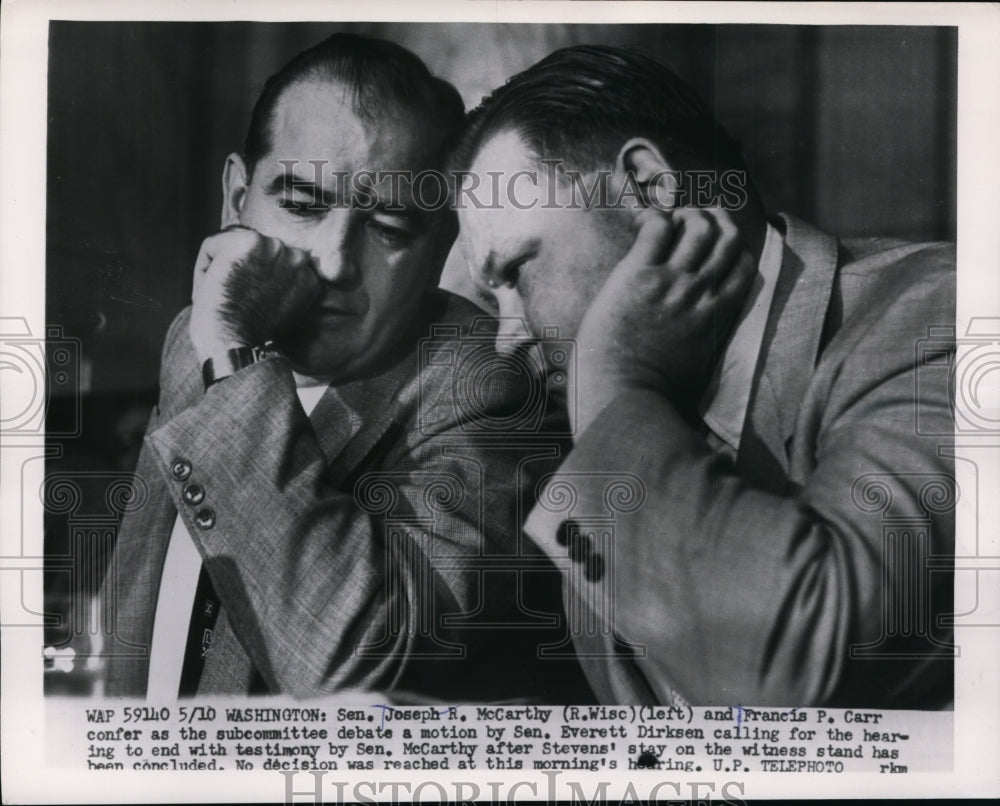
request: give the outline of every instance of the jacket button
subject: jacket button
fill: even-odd
[[[184,501],[190,505],[198,505],[204,500],[205,494],[202,486],[195,483],[190,483],[184,489],[182,495]]]
[[[215,512],[210,508],[203,508],[196,513],[195,518],[195,522],[198,527],[202,529],[209,529],[213,527],[215,523]]]
[[[189,477],[191,473],[191,464],[187,461],[183,459],[176,459],[171,466],[171,472],[175,479],[183,481]]]
[[[587,580],[591,582],[598,582],[603,579],[605,566],[603,558],[600,554],[593,553],[586,560],[584,568],[584,573]]]

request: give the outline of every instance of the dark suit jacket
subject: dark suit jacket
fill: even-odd
[[[950,701],[952,669],[949,629],[937,617],[952,612],[951,573],[946,566],[954,550],[953,475],[948,446],[953,425],[946,366],[954,342],[943,341],[926,364],[919,349],[931,326],[954,326],[955,270],[953,246],[874,240],[841,242],[790,217],[778,223],[785,236],[783,261],[757,365],[737,462],[713,451],[661,396],[650,392],[624,392],[582,434],[530,517],[526,529],[564,570],[567,612],[586,673],[601,701],[803,706],[822,704],[933,707]]]
[[[592,698],[574,659],[537,664],[535,644],[566,633],[560,618],[559,575],[544,556],[520,536],[535,480],[558,461],[565,437],[537,434],[561,430],[551,416],[511,418],[524,410],[525,389],[510,383],[511,372],[490,373],[495,323],[468,302],[451,294],[435,294],[428,308],[444,329],[421,345],[415,342],[381,375],[328,390],[307,419],[298,399],[291,373],[284,359],[269,359],[241,371],[203,392],[200,369],[188,336],[188,310],[175,319],[164,345],[159,403],[149,427],[136,472],[149,487],[149,504],[123,520],[104,598],[116,611],[116,651],[107,668],[107,694],[143,696],[160,578],[172,524],[179,513],[198,548],[223,605],[198,692],[240,694],[259,689],[303,696],[356,687],[410,696],[473,700],[520,698],[563,701]],[[204,500],[194,507],[181,494],[192,482],[204,488]],[[200,528],[195,515],[208,508],[215,522]],[[187,478],[178,479],[172,469],[179,460],[191,467]],[[474,321],[481,329],[469,339]]]

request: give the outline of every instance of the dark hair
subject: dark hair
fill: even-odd
[[[647,137],[659,147],[674,169],[744,169],[740,144],[727,133],[695,91],[665,66],[635,51],[608,46],[577,46],[560,49],[512,78],[482,101],[468,116],[466,131],[456,155],[458,166],[467,169],[486,140],[503,130],[516,130],[537,159],[561,159],[572,169],[590,171],[612,165],[624,140],[636,136]]]
[[[438,161],[442,161],[457,139],[463,124],[464,104],[457,90],[448,82],[432,75],[420,58],[409,50],[390,41],[348,33],[336,33],[311,48],[299,53],[278,72],[268,79],[253,109],[243,151],[247,171],[251,174],[258,163],[271,149],[271,126],[275,108],[284,91],[295,84],[311,80],[330,80],[340,82],[351,94],[355,111],[365,122],[373,122],[394,105],[419,115],[438,131],[440,141]]]

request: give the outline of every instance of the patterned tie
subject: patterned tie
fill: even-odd
[[[203,563],[199,576],[194,602],[192,609],[178,694],[180,698],[192,698],[196,693],[213,636],[213,632],[221,605],[210,578]]]

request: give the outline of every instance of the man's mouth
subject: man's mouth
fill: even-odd
[[[358,315],[358,311],[354,307],[340,303],[325,302],[318,306],[318,310],[321,316],[330,316],[345,317]]]

